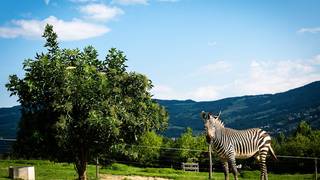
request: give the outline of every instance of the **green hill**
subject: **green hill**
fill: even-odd
[[[208,101],[198,102],[190,100],[181,101],[175,100],[157,100],[159,103],[167,108],[170,117],[169,122],[169,127],[165,134],[166,136],[173,137],[177,137],[183,132],[186,127],[190,127],[194,129],[194,131],[199,133],[203,131],[203,123],[199,115],[202,110],[217,113],[222,110],[221,119],[225,122],[226,126],[238,129],[242,129],[256,127],[260,127],[272,133],[277,133],[281,131],[286,133],[292,131],[301,120],[305,120],[309,122],[313,128],[320,128],[320,81],[317,81],[304,86],[281,93],[227,98],[215,101]],[[0,108],[0,137],[14,138],[20,116],[19,105],[11,108]]]
[[[292,131],[301,120],[305,120],[310,123],[313,128],[320,128],[320,81],[317,81],[304,86],[281,93],[250,96],[235,97],[223,99],[215,101],[197,102],[190,100],[183,101],[171,100],[156,100],[168,109],[170,117],[168,130],[166,132],[167,136],[175,137],[184,131],[185,127],[192,127],[197,132],[202,132],[204,127],[199,114],[202,110],[217,113],[222,110],[221,118],[228,127],[239,129],[258,127],[262,128],[272,133],[277,133],[281,131],[285,133]]]
[[[15,107],[7,108],[0,108],[0,139],[1,137],[8,138],[15,138],[16,136],[16,132],[19,120],[20,120],[21,115],[20,110],[20,106],[13,106]]]

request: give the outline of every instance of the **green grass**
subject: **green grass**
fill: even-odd
[[[105,173],[116,175],[130,175],[147,176],[160,177],[180,180],[184,179],[186,180],[201,179],[208,179],[208,173],[202,172],[185,172],[181,170],[176,170],[169,168],[141,168],[129,166],[122,164],[114,163],[112,165],[102,169],[102,172]]]
[[[268,176],[269,180],[307,180],[314,179],[314,175],[312,174],[275,174],[269,173]],[[259,179],[260,177],[260,171],[245,171],[241,173],[240,178],[245,179]]]
[[[24,166],[28,165],[35,166],[36,176],[36,180],[45,180],[76,179],[77,177],[73,164],[63,163],[56,163],[44,160],[0,160],[0,180],[8,179],[8,166]],[[179,180],[192,180],[197,179],[202,180],[208,179],[208,173],[204,172],[185,172],[180,170],[176,170],[169,168],[140,168],[126,165],[122,164],[115,163],[111,165],[100,169],[100,174],[127,175],[150,176],[167,178]],[[312,179],[314,175],[310,174],[293,174],[295,175],[285,174],[281,175],[277,174],[269,174],[269,180],[295,180]],[[259,179],[259,171],[245,171],[240,174],[240,179]],[[95,179],[95,165],[89,165],[87,171],[89,179]],[[213,178],[217,180],[220,179],[224,179],[223,173],[218,172],[214,172]],[[233,179],[233,177],[230,173],[230,179]]]
[[[33,166],[35,167],[35,171],[36,179],[39,180],[45,180],[76,179],[77,175],[75,170],[73,164],[63,163],[56,163],[45,160],[0,160],[0,180],[9,179],[8,176],[8,167],[11,166]],[[88,168],[88,177],[91,179],[95,179],[95,166],[90,165]]]

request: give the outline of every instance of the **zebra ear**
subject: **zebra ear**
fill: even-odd
[[[207,116],[205,112],[203,110],[200,115],[204,122],[206,120]]]
[[[221,109],[217,117],[218,118],[219,118],[221,114]]]

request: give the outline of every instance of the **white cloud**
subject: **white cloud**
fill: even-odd
[[[198,101],[202,101],[215,100],[219,98],[221,98],[221,91],[222,93],[224,87],[214,86],[211,85],[207,86],[203,86],[192,89],[188,91],[180,91],[169,86],[165,85],[155,85],[151,92],[154,96],[154,98],[161,99],[170,99],[183,100],[190,99]]]
[[[119,8],[115,7],[111,7],[103,4],[90,4],[80,7],[80,12],[84,13],[86,15],[85,18],[96,21],[100,21],[104,22],[115,18],[115,17],[119,15],[124,14],[124,11]]]
[[[113,0],[112,3],[114,3],[124,5],[136,5],[134,4],[148,5],[148,0]]]
[[[298,87],[314,81],[320,80],[320,73],[317,68],[313,63],[314,59],[310,60],[300,61],[289,60],[283,61],[252,61],[250,66],[249,73],[247,78],[235,80],[233,87],[237,89],[242,95],[249,94],[253,94],[274,93],[286,91],[290,89]]]
[[[151,93],[156,97],[154,98],[163,99],[168,99],[177,98],[176,94],[172,88],[166,85],[156,85],[152,88]]]
[[[319,54],[315,56],[311,61],[314,65],[320,65],[320,54]]]
[[[197,88],[193,91],[188,93],[188,94],[190,97],[190,99],[199,100],[197,101],[202,101],[215,100],[219,98],[220,94],[220,88],[215,86],[202,86]]]
[[[277,93],[282,92],[311,83],[311,82],[320,80],[320,54],[310,59],[294,60],[266,61],[258,60],[254,60],[249,63],[246,68],[242,69],[244,65],[241,67],[241,71],[234,69],[231,73],[227,71],[223,71],[215,78],[217,76],[208,76],[211,77],[204,81],[203,80],[199,81],[198,76],[187,79],[190,85],[197,84],[197,86],[189,87],[186,89],[180,89],[178,83],[175,88],[164,85],[155,85],[155,87],[152,91],[156,98],[163,99],[181,99],[179,100],[191,99],[199,101],[204,101],[215,100],[223,98],[238,96]],[[224,67],[224,69],[230,70],[230,66],[236,68],[236,67],[229,63],[225,66],[223,61],[218,61],[218,62],[205,66],[199,68],[205,73],[216,72],[220,70],[218,67]]]
[[[40,38],[44,30],[45,24],[52,24],[56,33],[58,34],[60,40],[65,41],[80,40],[100,36],[110,31],[106,26],[90,23],[88,23],[78,19],[74,19],[70,21],[61,20],[53,16],[49,16],[48,18],[41,20],[16,20],[12,21],[13,26],[9,27],[0,27],[0,37],[5,38],[14,38],[18,37],[31,38]]]
[[[18,35],[22,33],[20,29],[18,28],[14,28],[0,27],[0,37],[3,38],[14,38],[18,36]]]
[[[50,0],[44,0],[44,1],[47,6],[50,2]]]
[[[209,75],[221,73],[226,73],[231,71],[232,69],[232,64],[226,61],[224,61],[220,60],[222,61],[217,61],[213,63],[202,66],[195,70],[195,72],[190,75],[192,76],[196,76]]]
[[[197,75],[202,75],[198,72],[211,75],[219,72],[219,76],[223,76],[227,81],[224,82],[219,79],[212,80],[216,83],[220,84],[219,88],[207,88],[212,92],[216,91],[216,97],[212,93],[211,97],[215,97],[214,99],[225,97],[249,95],[265,94],[283,92],[298,87],[302,86],[311,82],[320,80],[320,54],[310,59],[298,60],[263,61],[253,61],[245,68],[240,71],[234,66],[226,61],[220,61],[199,68]],[[204,90],[202,91],[196,89],[195,92],[204,92],[201,94],[206,94]],[[200,97],[198,95],[198,99],[204,99]]]
[[[313,28],[302,28],[298,30],[298,33],[311,33],[315,34],[316,33],[320,33],[320,27],[315,27]]]
[[[202,70],[208,72],[208,73],[223,72],[228,72],[230,71],[232,66],[231,65],[229,62],[225,61],[217,61],[217,62],[201,67]]]

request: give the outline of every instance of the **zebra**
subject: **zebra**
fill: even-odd
[[[237,130],[229,128],[224,127],[223,123],[220,119],[221,111],[218,116],[214,116],[210,113],[201,112],[201,116],[204,121],[205,125],[206,134],[207,142],[215,148],[219,157],[223,163],[224,170],[225,180],[229,180],[229,169],[228,164],[230,164],[233,175],[235,180],[239,179],[237,176],[238,172],[236,166],[236,159],[246,159],[254,156],[257,160],[259,162],[261,175],[260,176],[260,180],[268,180],[267,170],[266,163],[266,158],[269,151],[270,151],[272,157],[276,160],[278,160],[271,146],[271,137],[264,130],[257,128],[242,130]]]

